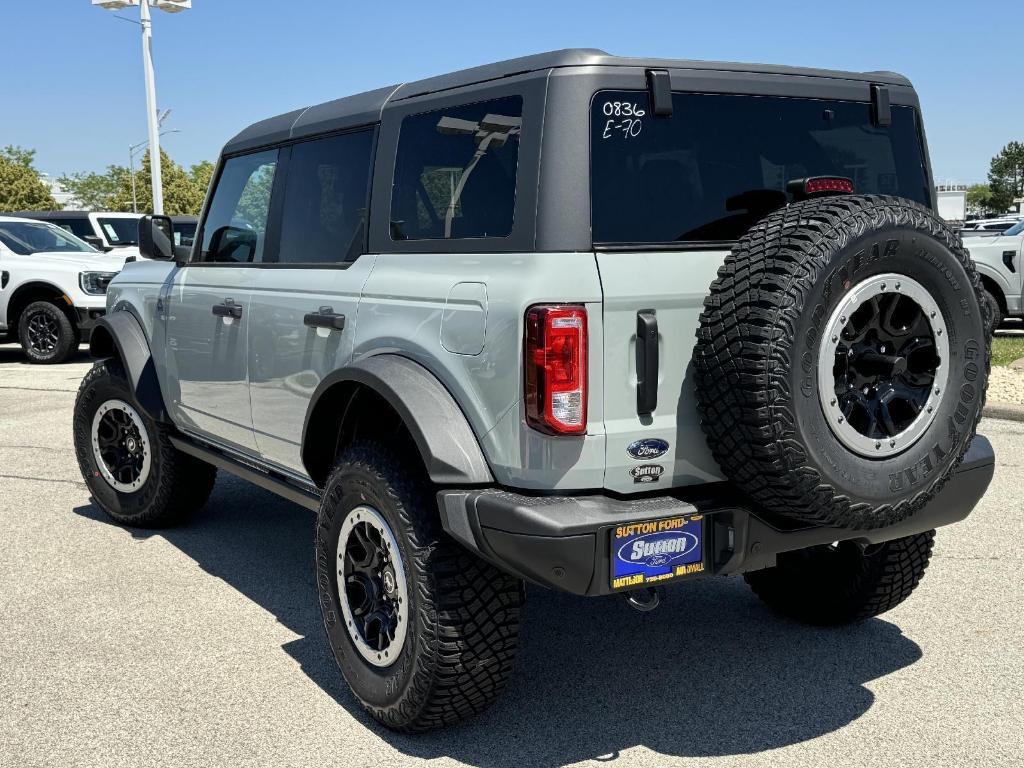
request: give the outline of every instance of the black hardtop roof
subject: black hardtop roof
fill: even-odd
[[[854,72],[785,66],[727,62],[617,57],[598,49],[564,49],[497,62],[403,84],[389,86],[293,111],[254,123],[232,138],[225,146],[223,152],[230,154],[333,130],[340,130],[379,121],[384,107],[389,103],[493,80],[534,73],[542,76],[552,69],[569,67],[604,66],[737,72],[853,80],[897,86],[910,86],[909,81],[903,76],[890,72]]]

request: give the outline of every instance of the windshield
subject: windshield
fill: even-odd
[[[138,244],[138,218],[112,218],[98,217],[97,221],[111,246],[132,246]]]
[[[1014,236],[1019,235],[1024,232],[1024,218],[1003,233],[1004,236]]]
[[[896,195],[932,206],[914,109],[893,105],[891,126],[873,126],[868,103],[738,95],[673,93],[673,116],[653,116],[647,91],[602,91],[592,101],[591,130],[592,175],[591,180],[593,241],[600,244],[735,241],[762,217],[793,200],[786,183],[811,176],[840,176],[852,180],[856,192]]]
[[[66,252],[96,254],[100,252],[64,229],[48,223],[38,222],[20,222],[0,221],[0,241],[13,252],[20,255],[28,255],[40,252]]]

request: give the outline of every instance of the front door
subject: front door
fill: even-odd
[[[179,392],[171,405],[175,422],[188,432],[238,450],[256,453],[248,385],[248,348],[252,318],[251,295],[264,258],[271,195],[277,164],[277,149],[229,158],[224,163],[202,227],[200,248],[189,265],[177,271],[166,297],[168,374],[177,383]]]
[[[375,259],[363,254],[373,136],[373,131],[362,130],[299,143],[282,151],[282,191],[277,239],[268,252],[268,267],[260,271],[253,288],[250,333],[249,386],[256,443],[263,459],[293,472],[304,473],[300,455],[302,431],[311,396],[324,376],[346,364],[351,359],[359,296]]]

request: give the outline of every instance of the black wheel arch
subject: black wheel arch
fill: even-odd
[[[170,418],[165,405],[150,348],[144,329],[136,317],[130,311],[115,311],[99,319],[92,331],[90,339],[90,354],[97,359],[116,358],[121,362],[128,376],[137,404],[154,420],[163,423],[170,423]]]
[[[319,487],[324,487],[338,452],[355,439],[367,435],[359,433],[358,418],[368,408],[374,409],[374,428],[378,433],[383,430],[404,430],[415,446],[432,482],[443,485],[474,486],[494,484],[494,479],[470,424],[452,395],[434,375],[422,365],[400,355],[382,354],[362,359],[325,377],[312,395],[303,426],[301,456],[306,471]]]
[[[74,328],[78,327],[78,318],[65,296],[65,292],[56,285],[43,281],[31,281],[18,286],[13,293],[8,303],[7,315],[8,327],[16,334],[22,313],[32,303],[38,301],[49,301],[59,308],[68,318]]]

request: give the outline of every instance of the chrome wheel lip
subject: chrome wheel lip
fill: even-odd
[[[134,493],[144,485],[150,473],[152,464],[152,454],[150,438],[140,415],[135,408],[121,399],[110,399],[101,404],[94,415],[91,428],[91,440],[95,461],[101,475],[112,488],[123,493]],[[137,478],[128,484],[115,478],[101,451],[99,440],[99,429],[105,415],[117,409],[127,415],[132,425],[138,432],[138,442],[142,452],[143,461]]]
[[[347,513],[340,530],[336,548],[336,586],[345,626],[350,639],[362,658],[375,667],[384,668],[392,665],[400,656],[407,638],[410,604],[406,576],[398,543],[388,523],[376,509],[367,505],[360,505]],[[346,548],[351,534],[356,525],[366,523],[380,533],[394,573],[394,589],[399,606],[394,638],[386,648],[379,651],[368,644],[356,627],[346,588],[344,569]]]
[[[830,429],[843,445],[859,455],[871,458],[888,458],[909,449],[922,437],[934,420],[939,406],[945,393],[949,370],[949,340],[943,315],[937,303],[923,285],[908,276],[896,273],[885,273],[870,277],[852,287],[842,299],[825,324],[819,348],[817,373],[819,403]],[[834,373],[835,353],[848,318],[866,302],[878,295],[894,293],[904,295],[916,302],[923,312],[931,331],[939,361],[929,395],[920,412],[911,424],[896,435],[883,439],[863,435],[847,422],[834,395],[835,387]]]

